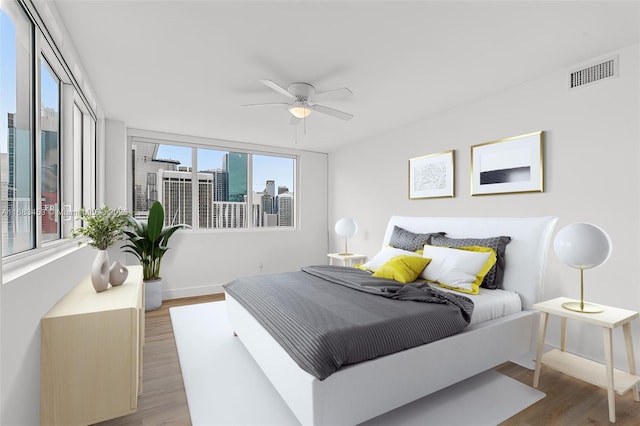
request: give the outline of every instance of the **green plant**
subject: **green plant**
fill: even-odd
[[[99,209],[93,210],[80,209],[78,220],[84,221],[84,226],[71,229],[71,238],[82,236],[89,238],[88,244],[100,250],[105,250],[116,242],[122,238],[124,230],[128,225],[130,216],[127,211],[119,208],[115,209],[111,209],[104,205]],[[82,244],[81,240],[78,244]]]
[[[151,207],[147,221],[142,221],[129,216],[130,229],[125,229],[123,233],[127,236],[128,243],[122,247],[126,253],[130,253],[136,256],[140,262],[143,268],[143,280],[147,281],[160,278],[160,267],[162,258],[168,249],[167,243],[176,230],[180,229],[183,225],[178,225],[164,226],[164,211],[160,202],[156,201]]]

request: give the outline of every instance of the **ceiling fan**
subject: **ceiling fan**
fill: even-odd
[[[353,114],[348,113],[315,103],[314,102],[318,100],[334,97],[349,96],[353,94],[351,90],[345,87],[321,92],[316,92],[314,86],[308,83],[298,82],[289,85],[286,89],[278,84],[270,80],[260,80],[260,82],[275,91],[289,98],[290,102],[266,103],[243,105],[247,107],[280,106],[278,107],[286,106],[293,116],[292,120],[295,122],[310,115],[313,110],[327,115],[347,121],[353,118]]]

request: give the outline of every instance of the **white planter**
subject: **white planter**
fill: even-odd
[[[149,311],[157,309],[162,305],[162,292],[163,288],[162,283],[162,278],[154,280],[144,281],[145,291],[145,311]]]

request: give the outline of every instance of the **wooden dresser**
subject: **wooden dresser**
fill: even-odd
[[[41,386],[40,419],[42,425],[86,425],[132,413],[137,410],[137,399],[142,391],[142,367],[144,336],[144,291],[141,266],[128,266],[128,278],[121,286],[111,287],[100,294],[95,291],[88,275],[41,319]]]

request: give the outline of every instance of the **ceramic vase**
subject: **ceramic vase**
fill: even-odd
[[[109,269],[109,283],[113,286],[118,286],[124,283],[128,275],[128,269],[118,261],[114,261]]]
[[[107,290],[109,283],[109,263],[108,252],[105,250],[98,250],[97,254],[93,262],[90,276],[94,288],[97,292],[101,292]]]

